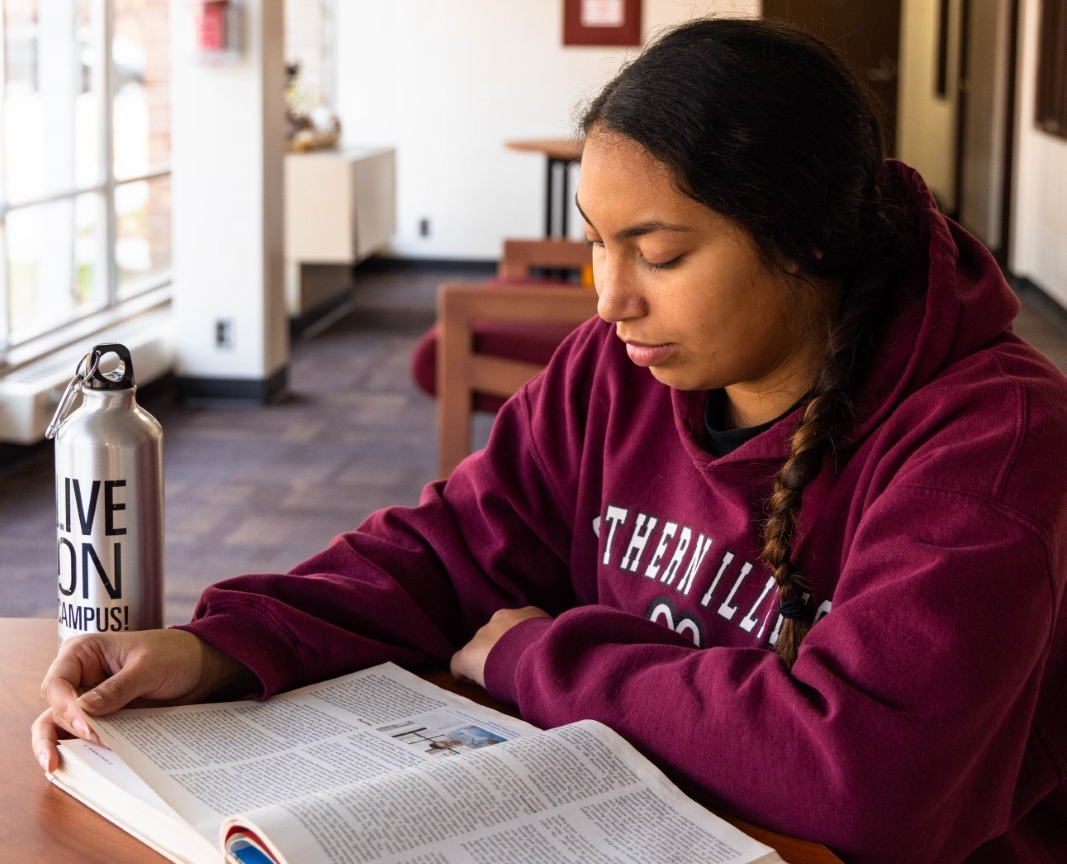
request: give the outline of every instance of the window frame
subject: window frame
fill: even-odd
[[[33,351],[34,344],[51,345],[63,331],[80,332],[90,320],[122,318],[122,309],[140,310],[168,299],[174,265],[145,278],[129,296],[119,298],[118,250],[116,194],[121,187],[173,176],[170,161],[151,167],[146,171],[118,178],[115,171],[115,94],[113,90],[115,75],[114,38],[115,0],[94,0],[94,25],[90,39],[95,55],[107,60],[93,66],[94,83],[102,95],[98,106],[97,183],[74,184],[70,188],[12,202],[7,197],[5,139],[0,135],[0,182],[0,369],[11,363],[15,355],[31,355],[48,350]],[[12,289],[9,282],[9,263],[6,225],[11,213],[60,201],[74,201],[86,194],[99,195],[102,201],[102,258],[98,259],[105,272],[103,303],[75,313],[73,317],[35,330],[16,342],[12,340]],[[7,89],[7,32],[0,19],[0,117],[4,113]],[[158,295],[146,302],[145,296]]]

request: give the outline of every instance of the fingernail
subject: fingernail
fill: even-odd
[[[92,732],[86,724],[79,718],[72,719],[72,725],[77,735],[82,738],[87,740],[92,738]]]
[[[91,690],[81,695],[78,699],[78,703],[83,707],[92,710],[101,707],[104,701],[103,697],[96,690]]]
[[[49,769],[48,766],[48,758],[46,753],[42,752],[37,752],[37,759],[42,769],[47,773]]]

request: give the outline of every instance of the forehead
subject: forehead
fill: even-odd
[[[656,220],[701,225],[721,219],[714,212],[679,190],[672,170],[631,138],[608,131],[593,131],[587,139],[583,151],[577,196],[579,208],[591,223],[602,230],[608,230],[610,221],[613,230],[622,226],[618,224],[645,220]]]
[[[579,189],[593,189],[599,192],[603,184],[614,185],[621,183],[626,189],[648,186],[675,190],[673,174],[666,164],[652,156],[647,150],[631,138],[608,131],[594,131],[587,138],[583,148]]]

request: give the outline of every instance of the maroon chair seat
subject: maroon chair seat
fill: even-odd
[[[474,352],[483,354],[536,363],[540,365],[546,364],[562,340],[574,329],[573,325],[543,322],[507,322],[495,321],[475,322],[473,341]],[[435,324],[421,337],[412,354],[411,368],[413,379],[418,387],[431,396],[436,397],[437,344],[439,325]],[[475,393],[472,410],[496,413],[505,401],[500,397]]]
[[[445,477],[471,452],[472,438],[471,416],[474,411],[496,413],[510,395],[548,363],[556,348],[579,323],[595,314],[591,249],[586,242],[564,238],[505,238],[496,278],[477,284],[443,283],[438,296],[439,322],[421,337],[411,356],[411,374],[417,387],[437,400],[438,462],[440,476]]]

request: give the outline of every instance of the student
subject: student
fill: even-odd
[[[50,707],[34,727],[41,762],[54,765],[57,727],[90,736],[91,717],[135,700],[185,702],[227,695],[263,695],[386,660],[408,665],[445,663],[545,727],[589,716],[612,725],[674,775],[702,787],[725,810],[777,830],[826,843],[848,862],[1046,862],[1067,860],[1067,619],[1067,379],[1010,331],[1018,305],[992,258],[974,238],[940,214],[917,172],[883,157],[879,126],[859,86],[834,54],[815,40],[766,21],[698,20],[663,35],[604,89],[588,110],[578,201],[592,246],[600,317],[576,330],[546,369],[499,412],[488,447],[424,492],[418,508],[386,508],[287,575],[247,575],[207,589],[191,624],[181,628],[68,641],[42,686]]]

